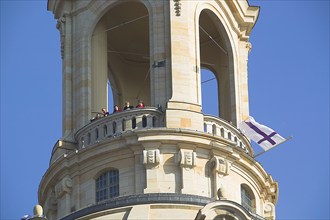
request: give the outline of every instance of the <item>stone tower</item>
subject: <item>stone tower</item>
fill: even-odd
[[[258,16],[259,8],[250,6],[245,0],[98,0],[48,0],[48,10],[54,12],[61,38],[61,46],[63,85],[63,134],[53,148],[49,166],[39,186],[39,200],[48,219],[226,219],[274,219],[279,186],[259,163],[253,159],[253,151],[249,141],[235,126],[249,115],[248,104],[247,62],[250,48],[249,36]],[[218,83],[218,94],[210,94],[218,99],[219,116],[205,115],[202,110],[201,68],[212,70]],[[144,100],[145,107],[117,112],[91,120],[103,108],[109,106],[108,100],[109,89],[111,89],[113,103],[122,107],[127,99],[134,105],[138,98]]]

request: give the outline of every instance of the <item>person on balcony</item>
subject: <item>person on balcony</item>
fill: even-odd
[[[104,108],[101,109],[103,116],[104,117],[109,115],[109,112]]]
[[[116,106],[115,104],[113,112],[114,113],[120,112],[120,109],[117,104]]]
[[[109,115],[109,113],[104,107],[103,109],[102,107],[101,112],[96,112],[96,116],[90,119],[91,122],[99,118],[104,117]]]
[[[144,108],[145,106],[144,102],[142,101],[144,100],[139,100],[138,102],[138,106],[137,104],[136,108]]]
[[[126,100],[125,105],[123,109],[124,110],[129,110],[134,108],[135,107],[131,106],[129,101],[127,101]]]

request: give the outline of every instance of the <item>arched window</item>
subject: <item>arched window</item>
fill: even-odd
[[[104,133],[104,137],[108,136],[107,135],[107,125],[104,125],[103,128]]]
[[[220,131],[221,136],[224,137],[224,128],[221,128]]]
[[[112,130],[114,135],[116,132],[116,128],[117,126],[115,120],[112,124],[112,127],[113,129]]]
[[[123,119],[122,122],[122,131],[125,131],[126,129],[126,119]]]
[[[96,202],[100,202],[119,196],[119,171],[114,169],[103,173],[96,179]]]
[[[142,118],[142,126],[143,128],[147,127],[147,117],[144,115]]]
[[[95,133],[96,141],[99,137],[99,132],[98,128],[96,128]]]
[[[136,127],[136,118],[134,116],[132,119],[132,129],[135,129]]]
[[[88,144],[91,144],[91,133],[88,133]]]
[[[216,125],[214,123],[212,126],[212,134],[215,135],[216,135]]]
[[[241,202],[242,206],[248,210],[249,211],[255,213],[256,209],[255,211],[256,206],[255,197],[251,189],[245,184],[241,184]]]

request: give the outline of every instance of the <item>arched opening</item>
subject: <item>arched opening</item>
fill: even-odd
[[[207,69],[203,68],[201,72],[201,79],[202,87],[201,85],[202,91],[202,106],[203,106],[202,110],[204,114],[208,114],[218,116],[220,116],[219,108],[218,89],[218,85],[217,80],[215,74],[211,71]]]
[[[200,13],[199,22],[199,27],[200,65],[202,69],[201,73],[202,81],[201,79],[202,95],[202,108],[204,113],[216,115],[229,121],[232,121],[234,112],[232,111],[233,105],[233,99],[234,93],[231,89],[233,73],[233,61],[230,43],[225,29],[218,17],[211,10],[205,9]]]
[[[241,184],[241,205],[249,211],[253,213],[257,212],[256,211],[256,204],[255,197],[252,190],[251,190],[249,186],[245,184]]]
[[[140,2],[133,1],[131,2],[125,2],[115,5],[111,8],[101,17],[94,30],[92,37],[92,75],[91,79],[92,83],[91,106],[92,111],[98,111],[105,106],[111,111],[114,105],[123,106],[126,100],[135,105],[139,99],[143,99],[146,105],[150,105],[151,96],[150,85],[150,63],[149,16],[147,8]]]

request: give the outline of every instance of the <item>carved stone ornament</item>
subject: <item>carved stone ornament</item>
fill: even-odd
[[[195,167],[196,165],[196,152],[183,150],[181,149],[179,153],[179,157],[180,165],[183,167]]]
[[[144,150],[143,153],[143,164],[146,165],[153,165],[155,166],[159,164],[160,160],[160,154],[159,149],[154,149],[152,150]]]
[[[72,180],[68,177],[63,178],[58,184],[56,184],[55,188],[55,192],[56,198],[60,198],[64,195],[66,194],[70,194],[72,190]]]
[[[264,205],[264,215],[267,220],[275,220],[275,207],[273,203],[267,202]]]
[[[217,157],[215,156],[210,160],[211,164],[212,169],[213,167],[213,172],[219,173],[218,174],[223,176],[228,175],[229,170],[229,166],[228,161],[221,157]]]
[[[181,14],[181,0],[173,0],[174,2],[174,8],[176,16],[180,16]]]
[[[66,18],[65,16],[67,15],[63,15],[63,16],[59,18],[57,22],[56,27],[60,32],[60,36],[61,48],[61,57],[62,59],[64,58],[64,54],[65,38],[65,26]]]
[[[248,54],[250,52],[252,48],[252,44],[249,42],[247,42],[245,46],[248,50]]]

